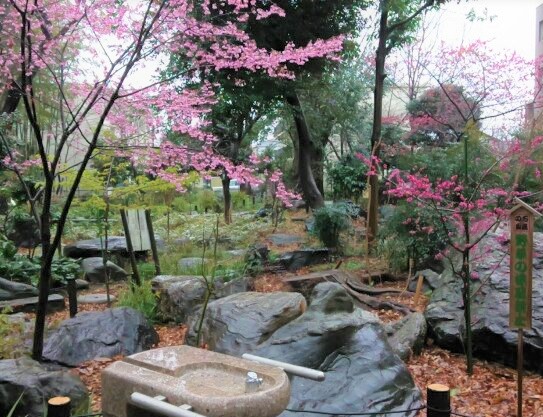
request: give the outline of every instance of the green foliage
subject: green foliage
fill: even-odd
[[[250,196],[248,195],[244,192],[240,191],[241,192],[236,192],[231,194],[232,201],[232,205],[234,209],[238,210],[250,207],[252,203]]]
[[[376,250],[378,256],[386,261],[390,270],[394,273],[398,273],[404,271],[408,267],[409,257],[407,244],[404,239],[400,238],[396,235],[391,235],[378,240]]]
[[[11,309],[7,308],[0,312],[0,339],[3,343],[0,343],[0,359],[10,359],[19,357],[24,352],[21,346],[21,341],[24,340],[24,324],[21,322],[14,322],[9,319],[9,313],[11,313]]]
[[[314,232],[321,242],[329,248],[335,249],[339,251],[342,249],[341,238],[341,233],[347,231],[351,225],[350,217],[345,210],[345,206],[341,204],[335,204],[330,206],[325,206],[315,211],[314,214],[315,219]]]
[[[155,277],[156,275],[156,271],[155,264],[152,262],[148,262],[144,263],[140,263],[138,266],[138,269],[140,276],[142,280],[149,280]]]
[[[31,258],[17,253],[17,248],[9,241],[5,239],[0,239],[0,276],[12,280],[29,284],[37,284],[40,267],[40,259],[36,257]],[[69,258],[59,258],[52,261],[52,279],[59,282],[65,282],[66,278],[70,278],[76,276],[80,269],[78,262]]]
[[[0,276],[12,280],[29,284],[36,279],[40,269],[39,261],[37,259],[31,258],[17,254],[17,249],[13,243],[6,239],[0,239]]]
[[[413,258],[417,268],[424,267],[433,261],[436,255],[446,247],[447,239],[442,228],[440,227],[441,221],[438,214],[434,210],[417,207],[403,202],[398,204],[380,228],[378,236],[378,253],[384,257],[389,263],[391,268],[398,271],[406,268],[408,264],[407,258]]]
[[[216,194],[212,190],[206,189],[197,191],[196,200],[198,207],[199,211],[220,211],[219,203]]]
[[[191,204],[185,196],[181,196],[174,198],[172,202],[172,209],[177,212],[182,213],[189,213],[193,210],[191,209],[193,208]]]
[[[349,154],[331,165],[328,170],[329,182],[330,180],[334,200],[341,199],[353,199],[357,200],[363,192],[366,186],[367,178],[365,174],[367,168],[363,163],[363,162],[354,156]]]
[[[157,296],[153,293],[150,281],[142,281],[141,286],[134,285],[132,288],[127,288],[120,292],[117,304],[119,306],[131,307],[139,311],[149,320],[154,321],[157,313],[156,308]]]

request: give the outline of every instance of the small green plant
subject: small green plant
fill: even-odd
[[[9,315],[12,311],[9,307],[3,309],[0,313],[0,339],[2,342],[0,345],[0,359],[8,359],[20,357],[24,353],[20,342],[24,339],[23,335],[24,331],[24,324],[21,322],[13,321],[9,319]]]
[[[192,211],[192,207],[190,203],[186,197],[177,197],[173,199],[172,204],[172,209],[177,212],[182,213],[189,213]]]
[[[319,209],[314,212],[315,222],[313,233],[319,238],[324,245],[331,249],[334,249],[340,252],[343,248],[341,241],[341,233],[347,231],[351,225],[350,217],[346,212],[343,205],[335,204],[330,206],[325,206]]]
[[[120,292],[117,306],[131,307],[139,311],[149,320],[154,321],[157,313],[156,308],[157,300],[157,296],[153,293],[150,281],[143,281],[140,286],[133,286],[133,288],[127,288]]]
[[[205,190],[201,190],[197,193],[197,197],[196,199],[199,210],[204,211],[217,211],[219,205],[218,201],[217,196],[213,191],[208,189],[203,189]]]
[[[70,258],[63,257],[54,259],[52,263],[52,278],[60,283],[65,284],[67,279],[76,278],[80,271],[80,267],[79,263],[75,260]]]
[[[406,242],[396,235],[391,235],[378,241],[376,250],[378,256],[386,261],[390,270],[394,273],[398,273],[405,270],[408,266],[409,258]]]
[[[155,277],[156,275],[156,268],[154,263],[152,262],[147,262],[145,263],[140,263],[138,266],[139,273],[142,280],[149,280]]]
[[[251,200],[249,196],[245,193],[240,191],[241,192],[234,192],[231,197],[232,199],[232,204],[234,208],[234,209],[239,210],[250,207],[251,201]]]

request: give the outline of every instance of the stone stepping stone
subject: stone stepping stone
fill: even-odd
[[[232,257],[242,257],[246,255],[247,251],[246,249],[234,249],[236,250],[231,250],[224,252],[228,255]]]
[[[82,304],[103,304],[107,303],[107,294],[103,293],[97,293],[95,294],[90,294],[78,296],[77,301]],[[116,296],[110,295],[110,301],[112,302],[116,300]]]
[[[272,234],[268,237],[274,245],[280,246],[293,244],[297,243],[301,243],[304,241],[303,240],[300,236],[287,234]]]
[[[196,269],[201,267],[202,265],[202,258],[196,257],[189,257],[187,258],[183,258],[178,261],[178,265],[181,270],[192,269]],[[208,264],[209,263],[209,259],[204,259],[204,265]]]
[[[38,301],[38,297],[29,297],[27,298],[23,298],[5,301],[0,301],[0,311],[7,307],[11,308],[13,313],[24,312],[35,312],[37,307]],[[47,311],[52,312],[63,310],[65,308],[65,304],[64,297],[58,294],[52,294],[48,296]]]

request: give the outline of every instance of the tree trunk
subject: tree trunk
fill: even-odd
[[[226,224],[232,224],[232,209],[231,204],[232,206],[230,187],[230,179],[226,173],[224,173],[221,179],[224,199],[224,218]]]
[[[372,155],[378,158],[380,152],[382,124],[382,109],[383,103],[384,81],[386,77],[385,70],[385,60],[388,52],[386,43],[388,35],[387,23],[388,19],[388,6],[385,0],[381,5],[381,11],[378,48],[376,53],[374,99],[374,108],[372,134],[370,143]],[[369,199],[368,203],[367,232],[369,249],[373,247],[378,230],[379,181],[378,175],[372,175],[369,179]]]
[[[318,146],[312,143],[310,155],[311,155],[311,168],[318,190],[324,198],[324,149],[327,139],[323,141],[321,146]]]
[[[312,143],[308,127],[304,116],[302,110],[298,95],[294,92],[286,95],[286,100],[291,106],[294,119],[298,135],[298,168],[299,178],[305,200],[309,207],[316,209],[324,206],[324,200],[313,175],[311,164],[312,160],[311,155],[311,151]]]
[[[53,257],[51,251],[55,250],[51,244],[51,218],[50,214],[51,204],[51,199],[53,188],[53,178],[46,178],[44,192],[44,196],[41,217],[41,245],[42,253],[41,258],[40,277],[38,287],[39,296],[36,314],[32,353],[32,358],[37,361],[41,361],[42,357],[46,313],[49,293],[51,282],[51,269]]]

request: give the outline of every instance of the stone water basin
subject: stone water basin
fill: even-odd
[[[274,417],[280,414],[287,406],[290,396],[290,386],[288,377],[284,371],[278,368],[218,353],[186,346],[178,346],[151,350],[129,356],[107,367],[102,374],[102,409],[105,417],[126,417],[126,404],[133,391],[153,397],[159,395],[165,396],[168,403],[179,406],[185,404],[191,405],[194,412],[210,417]],[[247,372],[256,372],[263,381],[258,392],[245,393],[245,381]]]

